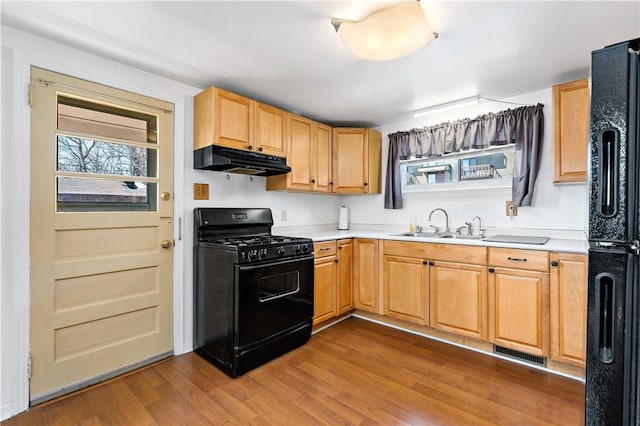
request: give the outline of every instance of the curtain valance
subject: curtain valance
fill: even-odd
[[[527,206],[531,204],[535,182],[538,173],[542,143],[544,120],[542,103],[479,116],[473,119],[465,119],[407,131],[401,131],[389,135],[389,155],[387,167],[387,178],[385,188],[385,209],[402,209],[402,186],[400,168],[400,160],[411,158],[427,158],[472,149],[480,149],[498,145],[515,144],[515,161],[514,165],[512,202],[514,206]]]

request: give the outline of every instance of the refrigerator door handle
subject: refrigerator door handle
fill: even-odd
[[[598,136],[598,153],[600,166],[598,191],[598,212],[602,217],[609,218],[615,216],[618,212],[618,199],[617,195],[618,187],[618,172],[619,160],[618,156],[619,144],[619,132],[615,129],[609,128],[600,132]]]
[[[616,313],[615,298],[615,277],[608,273],[600,273],[595,277],[595,281],[596,299],[595,297],[596,306],[598,342],[598,357],[602,363],[608,364],[612,362],[614,358],[615,336],[615,317]]]

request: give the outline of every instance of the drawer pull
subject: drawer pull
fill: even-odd
[[[321,252],[328,251],[332,248],[326,247],[325,248],[321,248],[319,251]]]
[[[508,257],[507,259],[511,261],[527,262],[526,261],[528,260],[525,258],[516,258]]]

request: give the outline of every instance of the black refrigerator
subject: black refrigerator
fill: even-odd
[[[639,337],[640,309],[640,250],[639,246],[640,234],[640,139],[638,127],[640,123],[640,64],[639,60],[640,38],[592,51],[591,90],[589,220],[589,255],[585,424],[590,425],[638,425],[640,421],[638,358],[640,351]]]

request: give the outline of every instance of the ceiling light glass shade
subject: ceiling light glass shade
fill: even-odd
[[[413,53],[433,41],[439,35],[432,31],[419,1],[411,0],[401,2],[387,9],[377,11],[361,21],[356,22],[344,21],[333,18],[332,23],[345,45],[355,56],[365,60],[374,61],[385,61],[397,59]]]

